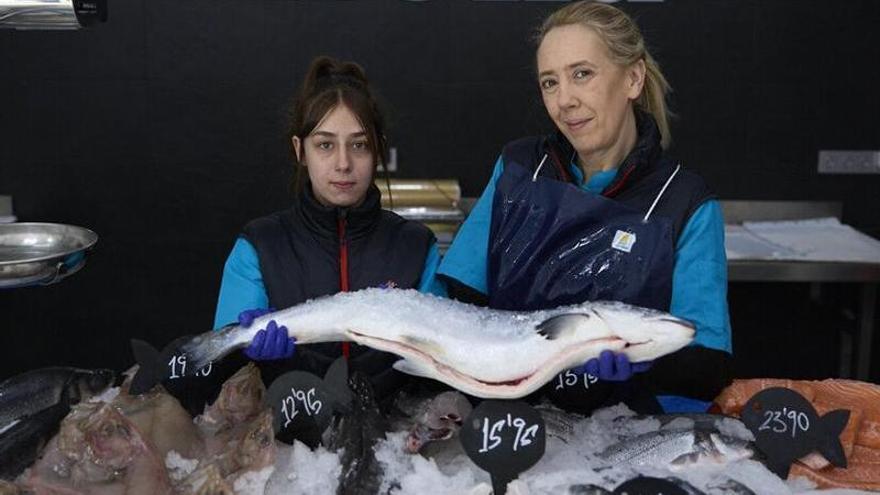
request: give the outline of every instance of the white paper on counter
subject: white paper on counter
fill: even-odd
[[[726,246],[729,259],[773,259],[811,261],[855,262],[880,263],[880,241],[858,231],[850,226],[840,223],[838,219],[831,217],[792,221],[756,222],[744,222],[742,226],[726,226]]]

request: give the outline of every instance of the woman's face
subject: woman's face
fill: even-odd
[[[297,155],[302,163],[307,169],[315,197],[323,206],[347,207],[356,206],[362,202],[373,179],[374,169],[374,160],[365,130],[352,111],[345,105],[340,103],[327,113],[311,133],[302,140],[295,136],[293,142]]]
[[[591,29],[579,24],[572,24],[551,29],[544,37],[537,52],[538,80],[545,106],[550,117],[574,147],[582,159],[593,161],[607,157],[615,157],[617,149],[622,146],[624,125],[628,119],[633,119],[632,102],[640,96],[644,79],[644,63],[640,61],[628,67],[621,67],[612,61],[607,48],[599,36]],[[602,165],[615,166],[620,165],[615,163]]]

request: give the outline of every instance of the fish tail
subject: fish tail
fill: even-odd
[[[129,393],[133,395],[143,394],[153,388],[159,381],[159,351],[150,344],[142,340],[136,339],[131,339],[131,345],[135,360],[138,365],[138,369],[131,381],[129,388]]]
[[[235,325],[229,325],[218,330],[204,333],[196,336],[183,344],[179,348],[179,352],[185,355],[188,363],[187,370],[187,374],[196,372],[207,366],[210,362],[218,360],[241,346],[234,343],[236,335],[236,331],[239,327]]]
[[[839,438],[848,423],[850,416],[850,410],[839,409],[830,412],[820,418],[819,420],[821,427],[818,432],[819,440],[818,450],[830,463],[838,467],[847,468],[847,459]]]

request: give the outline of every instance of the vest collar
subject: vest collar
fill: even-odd
[[[336,238],[338,234],[338,225],[340,217],[345,220],[346,239],[352,239],[360,237],[372,230],[379,220],[381,212],[381,198],[379,190],[374,184],[370,184],[365,200],[359,206],[345,208],[324,206],[315,198],[310,182],[306,180],[299,195],[295,208],[302,217],[307,228],[322,237]]]
[[[603,191],[603,195],[613,197],[638,178],[648,173],[652,167],[662,155],[661,134],[655,120],[652,115],[636,107],[635,112],[637,132],[637,141],[634,147],[624,159],[619,168],[616,176]],[[547,141],[550,148],[563,163],[567,165],[576,152],[570,143],[558,129]]]

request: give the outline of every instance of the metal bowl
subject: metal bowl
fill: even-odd
[[[81,269],[85,262],[86,251],[93,247],[99,238],[96,233],[88,229],[71,225],[48,223],[13,223],[0,225],[0,288],[9,288],[36,285],[48,285],[57,282]]]

